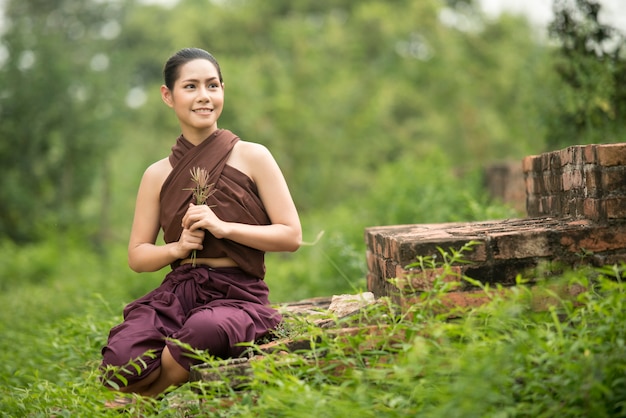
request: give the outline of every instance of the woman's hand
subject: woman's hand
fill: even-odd
[[[189,228],[184,228],[182,232],[179,240],[176,246],[176,257],[182,259],[189,257],[191,251],[196,250],[202,250],[203,248],[202,242],[203,242],[205,231],[201,229],[190,230]]]
[[[210,207],[206,205],[194,205],[192,202],[182,220],[182,227],[191,231],[202,231],[204,234],[204,230],[209,231],[214,236],[219,239],[224,238],[227,233],[227,227],[228,223],[220,220]]]

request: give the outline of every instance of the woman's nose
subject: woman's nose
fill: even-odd
[[[210,96],[208,88],[204,87],[201,87],[199,90],[199,98],[203,100],[210,100]]]

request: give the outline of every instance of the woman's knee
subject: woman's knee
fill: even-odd
[[[227,354],[227,350],[229,343],[229,339],[227,329],[224,324],[224,320],[217,317],[210,312],[205,311],[201,311],[189,317],[179,332],[174,335],[175,339],[191,346],[192,348],[200,350],[207,350],[213,355],[219,357],[223,357]]]
[[[221,358],[234,357],[245,350],[235,346],[239,343],[254,339],[253,334],[254,325],[251,319],[244,311],[234,308],[203,309],[189,317],[180,331],[172,337],[188,345],[195,349],[208,351],[210,355]],[[175,358],[181,350],[173,348],[172,344],[168,344]]]

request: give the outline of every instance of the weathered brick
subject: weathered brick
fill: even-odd
[[[552,153],[544,153],[539,156],[541,162],[540,165],[540,169],[541,171],[548,170],[549,172],[551,165],[550,166],[551,161],[551,157]]]
[[[552,193],[557,192],[563,189],[563,186],[561,172],[555,170],[553,171],[548,171],[543,173],[543,186],[546,192],[551,194]]]
[[[585,157],[585,152],[584,147],[580,146],[572,146],[559,151],[554,151],[559,153],[561,157],[561,166],[563,167],[568,165],[572,165],[577,166],[583,164]]]
[[[605,199],[606,211],[606,219],[626,219],[626,196],[619,196]]]
[[[618,194],[626,195],[626,166],[614,166],[603,170],[600,172],[602,189],[610,194]]]
[[[556,151],[548,153],[549,159],[549,165],[546,166],[552,171],[557,171],[562,167],[561,160],[561,154],[559,151]]]
[[[601,253],[626,248],[626,224],[616,224],[612,225],[598,224],[594,224],[585,228],[568,230],[566,234],[562,234],[560,238],[560,242],[564,249],[572,253],[582,253],[586,252]]]
[[[549,246],[548,238],[545,230],[541,229],[537,231],[518,231],[512,230],[506,233],[494,234],[492,236],[494,244],[494,260],[505,259],[509,260],[516,259],[534,257],[547,257],[552,255],[552,251]]]
[[[562,190],[566,191],[573,190],[577,190],[583,188],[584,185],[583,180],[583,172],[577,167],[569,165],[563,172],[562,177]]]
[[[563,213],[563,208],[567,206],[562,204],[562,194],[556,193],[546,197],[546,202],[548,209],[547,213],[553,216],[557,216]]]
[[[605,144],[597,146],[595,149],[597,157],[597,164],[598,164],[604,167],[608,167],[621,165],[622,166],[626,166],[626,143],[617,143],[615,144]]]
[[[596,145],[591,144],[593,145],[588,145],[583,148],[584,158],[585,163],[587,163],[596,164],[598,160],[597,155],[596,149]]]
[[[537,196],[529,195],[531,196],[527,196],[526,203],[526,210],[527,216],[531,217],[537,217],[542,216],[542,214],[540,208],[540,200]]]
[[[583,186],[586,193],[586,196],[595,198],[601,196],[603,188],[601,179],[602,171],[599,166],[595,165],[588,164],[583,167],[584,178],[584,182]]]
[[[583,215],[587,218],[596,221],[598,221],[605,218],[605,210],[603,209],[604,205],[602,200],[598,199],[590,198],[586,198],[583,203]]]
[[[570,148],[566,148],[559,151],[561,163],[563,167],[566,166],[574,164],[576,161],[576,155],[574,151],[574,147],[568,147]]]
[[[396,286],[400,291],[413,293],[423,291],[427,291],[432,290],[435,282],[440,281],[446,283],[450,283],[459,282],[463,274],[463,270],[461,266],[452,266],[448,269],[440,268],[427,269],[423,270],[419,269],[401,270],[396,277]]]

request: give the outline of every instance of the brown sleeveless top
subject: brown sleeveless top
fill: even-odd
[[[209,173],[209,184],[213,183],[214,192],[206,202],[221,220],[256,225],[269,225],[270,221],[258,193],[256,185],[248,176],[233,167],[226,164],[229,155],[239,138],[228,130],[218,130],[196,147],[181,135],[177,140],[169,157],[173,170],[164,182],[160,194],[160,223],[164,233],[164,239],[166,243],[178,241],[182,232],[182,219],[190,203],[194,203],[192,190],[194,186],[191,176],[191,169],[197,167],[206,169]],[[231,257],[245,272],[263,280],[265,273],[264,252],[226,239],[218,239],[206,230],[202,250],[197,252],[197,258],[208,258]],[[174,269],[182,260],[178,260],[171,265]]]

